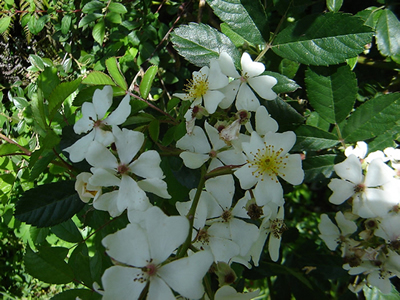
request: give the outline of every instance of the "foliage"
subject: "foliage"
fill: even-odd
[[[230,56],[236,69],[242,70],[241,58],[244,51],[267,67],[263,74],[278,79],[272,90],[279,96],[272,100],[257,99],[279,125],[279,133],[294,131],[297,137],[291,153],[302,154],[303,184],[294,186],[281,180],[284,193],[287,231],[283,233],[279,260],[275,262],[270,258],[267,244],[258,265],[247,268],[238,262],[230,264],[238,279],[231,284],[239,292],[260,289],[261,295],[271,299],[356,299],[357,295],[348,290],[348,285],[365,278],[366,274],[350,275],[343,269],[340,255],[328,249],[319,236],[318,226],[322,212],[331,215],[340,209],[329,202],[329,179],[336,177],[334,166],[345,159],[344,149],[358,141],[367,141],[370,152],[398,146],[400,121],[399,71],[400,57],[398,4],[382,0],[361,4],[349,1],[266,0],[150,1],[91,0],[45,1],[5,0],[0,3],[0,95],[0,212],[1,292],[5,299],[29,297],[48,299],[101,299],[97,287],[104,273],[115,262],[106,254],[103,239],[125,228],[130,221],[126,212],[114,216],[80,200],[75,188],[76,177],[94,166],[85,161],[73,162],[66,150],[85,135],[77,134],[75,125],[82,117],[84,104],[90,102],[96,90],[111,86],[114,99],[111,110],[116,110],[128,94],[130,98],[130,114],[120,127],[144,134],[144,141],[138,155],[155,149],[161,156],[160,164],[171,199],[155,194],[148,194],[151,204],[158,206],[169,215],[177,215],[177,203],[188,201],[190,190],[199,186],[201,191],[209,178],[233,173],[238,167],[235,163],[207,173],[206,168],[194,170],[186,166],[180,155],[185,150],[177,144],[187,132],[187,110],[193,108],[190,102],[179,99],[178,92],[189,90],[191,72],[207,66],[224,51]],[[213,125],[234,123],[241,109],[229,105],[209,114],[207,122]],[[211,271],[206,277],[206,291],[211,300],[218,287],[218,277]],[[383,299],[383,294],[376,288],[366,286],[358,292],[368,299]],[[234,204],[245,195],[236,176]],[[249,135],[248,126],[256,127],[253,109],[250,123],[240,131]],[[394,284],[390,298],[399,299],[396,281],[392,279]],[[177,257],[191,247],[190,241],[180,248]],[[201,117],[194,121],[199,126],[207,126]],[[113,187],[103,187],[103,193],[112,192]],[[261,227],[261,220],[247,222]],[[364,226],[359,220],[360,232]]]

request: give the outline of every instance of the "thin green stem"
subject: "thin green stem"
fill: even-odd
[[[334,124],[337,132],[338,138],[343,147],[347,148],[346,147],[346,145],[343,138],[338,124],[336,123]]]
[[[187,215],[185,216],[188,218],[189,222],[189,230],[187,238],[183,245],[179,248],[177,254],[177,258],[180,258],[184,256],[187,250],[191,244],[192,238],[192,234],[194,219],[195,214],[200,198],[200,196],[204,187],[206,179],[206,170],[204,165],[203,164],[201,171],[201,176],[191,207]]]
[[[233,174],[234,170],[235,169],[240,167],[243,165],[228,165],[220,167],[214,169],[205,175],[205,179],[207,180],[211,178],[224,175]]]

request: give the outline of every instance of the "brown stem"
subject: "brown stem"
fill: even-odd
[[[16,145],[18,148],[24,152],[24,154],[29,156],[33,153],[24,147],[20,145],[16,142],[10,139],[1,133],[0,134],[0,138],[4,140],[9,143]]]

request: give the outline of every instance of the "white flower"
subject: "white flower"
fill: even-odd
[[[341,204],[346,200],[353,196],[353,213],[361,217],[366,218],[384,216],[397,202],[398,197],[395,192],[397,184],[394,180],[394,171],[380,159],[376,159],[372,160],[368,167],[365,177],[363,176],[363,172],[361,164],[359,160],[355,155],[351,154],[345,161],[334,166],[335,172],[342,179],[332,179],[328,186],[333,192],[329,199],[330,202],[337,205]]]
[[[230,147],[220,138],[218,130],[205,122],[204,126],[212,146],[212,149],[206,135],[201,127],[195,126],[191,134],[187,134],[177,141],[176,146],[181,149],[186,150],[180,154],[186,167],[193,169],[201,167],[204,163],[210,159],[213,160],[219,160],[227,165],[234,164],[244,164],[245,159],[242,153]]]
[[[119,186],[119,190],[117,190],[104,194],[94,202],[94,208],[109,211],[112,216],[118,215],[126,209],[135,209],[143,211],[149,208],[150,204],[145,192],[150,192],[164,198],[171,198],[167,191],[167,184],[161,179],[165,178],[159,165],[161,161],[159,154],[155,150],[150,150],[143,153],[135,160],[132,159],[137,155],[144,141],[144,136],[142,133],[125,129],[121,130],[117,127],[113,127],[113,132],[115,136],[115,142],[119,160],[106,148],[102,145],[94,141],[88,150],[87,161],[96,168],[92,168],[93,175],[88,182],[98,186]],[[142,178],[135,180],[131,176]]]
[[[385,148],[384,151],[385,155],[390,159],[392,167],[397,170],[400,170],[400,149],[396,149],[392,147],[387,147],[389,148]]]
[[[264,72],[265,68],[263,63],[253,61],[248,53],[243,53],[241,60],[242,71],[239,75],[234,66],[232,58],[225,52],[222,52],[218,60],[221,67],[222,72],[228,76],[235,79],[229,83],[230,84],[221,90],[225,93],[225,97],[219,105],[221,108],[225,109],[229,107],[236,98],[236,108],[239,110],[243,109],[249,111],[255,111],[260,105],[259,101],[252,90],[253,89],[262,99],[272,100],[277,97],[276,93],[271,89],[277,82],[276,78],[268,75],[260,75]]]
[[[104,272],[102,280],[104,290],[103,299],[119,300],[138,299],[145,287],[149,284],[147,299],[176,300],[172,290],[187,298],[198,299],[202,297],[204,290],[202,283],[202,279],[210,267],[213,260],[210,251],[200,251],[190,256],[169,262],[167,260],[176,248],[184,242],[189,231],[189,222],[185,217],[179,216],[168,217],[157,207],[153,207],[145,212],[144,220],[140,225],[136,223],[130,224],[125,228],[104,238],[102,243],[107,249],[107,254],[119,264],[111,267]]]
[[[255,115],[255,119],[256,131],[262,138],[267,132],[277,132],[278,128],[279,127],[277,122],[270,115],[267,110],[265,106],[259,106],[256,111]],[[254,131],[252,127],[250,122],[249,122],[245,124],[247,131],[250,133]]]
[[[335,218],[339,228],[334,224],[326,214],[321,214],[321,221],[318,226],[318,230],[322,233],[318,236],[323,240],[330,250],[334,251],[337,248],[338,244],[344,242],[346,238],[357,230],[357,225],[352,221],[345,219],[345,218],[342,212],[337,212],[337,213]]]
[[[348,157],[352,154],[359,158],[360,159],[364,159],[368,151],[368,145],[363,141],[358,141],[355,148],[352,147],[354,146],[350,146],[345,149],[345,156]]]
[[[95,201],[102,194],[102,190],[101,186],[96,186],[92,185],[88,182],[92,174],[87,172],[81,172],[76,178],[75,186],[75,190],[77,191],[80,198],[83,202],[88,203],[92,197]]]
[[[258,296],[260,292],[257,290],[252,292],[242,293],[238,293],[233,287],[226,285],[224,285],[216,291],[214,298],[214,300],[250,300]],[[209,299],[206,295],[205,299]]]
[[[293,132],[275,133],[268,131],[262,139],[254,130],[251,134],[250,142],[243,142],[242,147],[247,157],[247,163],[236,171],[234,174],[238,178],[243,189],[251,189],[255,184],[254,195],[258,205],[262,206],[270,201],[274,202],[278,205],[282,205],[283,195],[283,190],[281,184],[279,183],[278,176],[291,184],[296,185],[302,183],[304,177],[304,173],[301,166],[301,158],[299,154],[287,154],[295,142],[296,137]]]
[[[210,67],[205,66],[197,72],[193,72],[193,79],[189,81],[186,87],[186,94],[182,93],[177,93],[173,95],[183,100],[188,100],[193,101],[191,106],[201,105],[204,101],[204,106],[208,113],[213,114],[221,101],[224,97],[224,94],[218,90],[228,84],[228,79],[221,71],[220,67],[218,63],[214,58],[210,62]]]
[[[399,232],[400,226],[400,216],[397,214],[388,214],[378,222],[378,228],[374,230],[374,235],[375,235],[384,239],[387,243],[392,244],[396,249],[400,250],[400,230]]]
[[[64,150],[70,153],[70,161],[75,162],[82,161],[85,157],[91,142],[95,140],[105,146],[107,146],[113,142],[114,138],[110,126],[119,125],[125,122],[131,111],[130,100],[130,96],[126,95],[116,109],[108,117],[104,118],[112,103],[113,89],[109,86],[105,86],[102,90],[98,89],[95,92],[92,99],[92,103],[88,102],[83,103],[82,108],[82,118],[75,123],[74,128],[75,133],[80,134],[90,132],[89,134],[79,139],[72,145]]]

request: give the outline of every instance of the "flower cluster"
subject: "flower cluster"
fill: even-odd
[[[258,265],[265,244],[268,239],[268,251],[272,261],[279,261],[281,235],[287,228],[284,221],[284,193],[281,180],[293,185],[301,184],[304,177],[300,154],[288,154],[297,139],[293,132],[278,132],[279,126],[260,102],[256,94],[261,98],[271,100],[277,97],[272,88],[278,81],[273,77],[262,74],[266,68],[259,62],[253,62],[249,54],[244,53],[241,60],[241,72],[236,71],[232,58],[222,52],[220,57],[193,74],[184,92],[173,95],[191,103],[185,115],[187,133],[175,143],[180,151],[179,155],[187,168],[203,170],[198,187],[190,191],[187,202],[177,202],[175,206],[180,216],[168,216],[150,201],[147,193],[152,193],[164,199],[170,198],[160,165],[161,159],[157,151],[146,149],[144,133],[120,127],[130,114],[129,96],[124,97],[115,110],[107,115],[112,103],[112,89],[107,86],[95,92],[92,103],[85,103],[82,107],[82,117],[74,126],[75,133],[88,133],[67,149],[73,163],[85,159],[92,166],[91,173],[82,173],[77,177],[76,188],[82,200],[87,203],[92,199],[93,208],[109,212],[112,217],[116,217],[127,211],[129,223],[125,228],[105,237],[102,242],[115,265],[106,270],[102,278],[102,288],[98,290],[105,299],[139,299],[147,295],[147,299],[175,299],[176,293],[188,299],[201,299],[205,291],[202,280],[210,268],[217,274],[221,288],[212,295],[208,290],[205,297],[217,299],[250,299],[259,292],[239,293],[230,286],[236,279],[236,274],[231,267],[231,263],[238,263],[250,268]]]
[[[324,240],[329,249],[333,251],[340,245],[344,263],[343,267],[351,274],[366,279],[357,282],[348,288],[356,292],[366,283],[377,287],[384,293],[389,293],[391,289],[390,278],[394,276],[400,277],[400,237],[399,233],[400,219],[399,213],[400,205],[400,179],[398,169],[399,150],[391,148],[371,153],[366,157],[367,151],[367,144],[363,142],[358,142],[356,147],[347,148],[345,152],[347,159],[333,167],[339,178],[333,178],[328,186],[333,192],[329,200],[333,204],[339,205],[348,202],[350,209],[344,213],[338,212],[335,218],[337,226],[332,222],[326,214],[322,214],[319,229],[321,233],[320,237]]]

